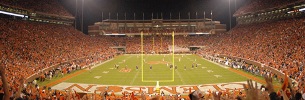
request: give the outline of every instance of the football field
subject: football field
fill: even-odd
[[[92,84],[113,85],[136,86],[155,86],[157,81],[159,81],[161,86],[184,85],[215,84],[220,83],[239,82],[246,81],[247,78],[230,71],[224,67],[215,64],[203,59],[196,55],[171,55],[143,55],[143,58],[140,54],[138,55],[124,55],[118,56],[113,59],[93,68],[92,69],[81,74],[71,78],[64,82],[71,83]]]

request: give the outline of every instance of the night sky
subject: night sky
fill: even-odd
[[[117,12],[121,20],[125,19],[124,14],[126,12],[126,19],[133,20],[134,18],[134,12],[136,15],[136,19],[142,20],[142,14],[144,13],[147,20],[151,19],[153,13],[155,19],[157,18],[161,18],[161,12],[163,15],[163,19],[169,19],[171,14],[173,19],[179,19],[179,11],[181,15],[181,19],[188,19],[188,15],[189,11],[192,19],[196,19],[196,11],[197,13],[197,18],[204,18],[204,11],[206,14],[206,18],[211,18],[211,9],[213,12],[213,20],[217,20],[224,24],[227,24],[227,29],[229,29],[229,0],[84,0],[84,33],[88,34],[88,26],[94,24],[94,23],[102,20],[102,12],[104,20],[109,18],[109,12],[111,15],[111,19],[117,19]],[[75,16],[76,8],[76,0],[59,0],[60,2],[71,14]],[[231,0],[231,13],[233,14],[235,11],[237,9],[245,3],[250,0],[236,0],[236,7],[235,4],[235,0]],[[80,30],[81,28],[81,6],[82,2],[81,0],[77,0],[78,13],[76,17],[77,23],[77,29]],[[232,29],[235,24],[235,18],[232,17]]]

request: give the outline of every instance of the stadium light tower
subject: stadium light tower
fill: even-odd
[[[76,23],[77,19],[76,21],[77,15],[77,0],[75,0],[75,22],[74,25],[76,30],[77,24],[76,25],[77,21]]]
[[[229,14],[230,28],[229,27],[230,31],[232,27],[232,18],[231,5],[231,1],[233,0],[229,0]],[[236,10],[236,0],[234,0],[234,13]]]
[[[232,20],[231,16],[232,18],[231,13],[231,0],[229,0],[229,19],[230,25],[229,29],[231,30],[232,24]]]
[[[81,31],[84,32],[83,30],[84,26],[83,18],[84,20],[83,16],[84,18],[83,13],[84,8],[83,10],[84,6],[84,0],[82,0],[82,18],[81,22],[82,20]]]

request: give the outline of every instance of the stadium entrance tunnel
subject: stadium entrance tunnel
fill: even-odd
[[[114,46],[110,48],[115,49],[119,51],[124,52],[126,51],[126,46]]]
[[[199,49],[204,48],[204,46],[189,46],[189,50],[191,51],[195,51]]]

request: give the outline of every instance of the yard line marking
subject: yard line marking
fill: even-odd
[[[85,69],[84,69],[77,71],[76,72],[72,74],[67,74],[69,75],[65,76],[64,77],[54,81],[47,84],[45,85],[49,87],[52,86],[53,86],[67,80],[71,78],[81,74],[82,73],[87,71],[89,69],[87,68]],[[114,58],[108,60],[107,61],[103,61],[100,63],[93,66],[92,65],[92,69],[101,65],[108,62],[113,60]]]
[[[102,73],[106,74],[110,72],[108,71],[103,71]]]
[[[94,78],[98,79],[102,77],[103,76],[95,76]]]
[[[181,73],[180,75],[179,71],[175,70],[177,74],[180,78],[180,80],[183,84],[183,85],[187,84],[182,80]]]
[[[132,85],[137,77],[139,72],[138,70],[137,72],[133,79],[130,83],[130,85]]]
[[[126,80],[125,79],[129,76],[125,75],[125,77],[121,77],[121,81],[118,82],[124,83],[124,80],[126,83]],[[132,58],[133,57],[135,56],[129,56],[125,58],[124,57],[125,63],[126,63],[128,59]],[[125,65],[124,64],[124,66],[125,66]],[[128,68],[129,68],[129,67],[128,66]]]
[[[208,68],[206,67],[200,67],[203,69]]]
[[[213,72],[213,70],[207,70],[208,74],[209,73]]]
[[[217,78],[223,77],[220,75],[213,75]]]
[[[150,61],[146,61],[148,58],[148,56],[143,55],[146,57],[142,59],[144,60],[143,62],[147,64],[147,62],[148,62]]]

